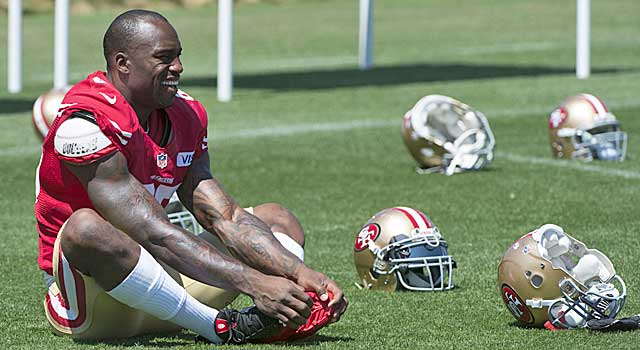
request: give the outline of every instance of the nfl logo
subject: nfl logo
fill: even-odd
[[[167,165],[167,160],[168,158],[166,153],[161,153],[157,155],[157,166],[162,169],[164,169]]]

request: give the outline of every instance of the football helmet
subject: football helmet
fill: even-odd
[[[356,236],[354,244],[354,260],[360,284],[355,284],[362,288],[391,291],[398,290],[437,291],[453,289],[452,270],[456,267],[456,263],[447,252],[448,245],[437,228],[423,212],[407,207],[394,207],[382,210],[369,219]]]
[[[549,139],[553,156],[558,158],[577,159],[588,161],[595,159],[606,160],[623,161],[626,153],[627,136],[625,132],[620,131],[620,123],[601,100],[594,95],[586,94],[580,94],[566,98],[556,109],[551,112],[548,123]]]
[[[467,170],[478,170],[490,164],[493,158],[493,152],[495,145],[494,135],[484,114],[459,101],[447,96],[437,95],[428,95],[419,100],[404,116],[401,128],[402,137],[411,155],[418,163],[417,172],[424,173],[443,172],[448,175]]]
[[[36,133],[42,141],[46,136],[50,127],[57,115],[59,107],[66,93],[71,88],[69,87],[58,89],[53,89],[39,96],[34,103],[32,110],[32,119]]]
[[[615,318],[624,305],[626,298],[626,286],[621,277],[617,275],[611,262],[601,251],[587,248],[585,244],[566,234],[560,226],[547,224],[520,238],[507,249],[498,265],[498,285],[504,304],[517,320],[520,325],[532,327],[542,327],[548,322],[555,328],[582,328],[590,319]]]
[[[165,208],[165,210],[169,218],[170,222],[192,232],[196,235],[204,231],[204,230],[194,217],[192,213],[188,211],[180,201],[176,193],[174,192],[167,205]]]

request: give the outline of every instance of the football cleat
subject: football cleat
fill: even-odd
[[[256,337],[260,337],[261,333],[265,332],[269,334],[262,334],[261,339],[275,335],[278,330],[282,327],[277,320],[271,318],[265,315],[254,306],[239,310],[229,309],[220,311],[217,316],[215,322],[215,329],[216,335],[222,339],[225,344],[243,344],[249,342]]]
[[[314,292],[307,291],[306,293],[313,299],[313,305],[311,309],[311,313],[306,322],[295,330],[288,327],[281,327],[279,333],[267,338],[259,337],[252,341],[258,343],[271,343],[281,341],[292,341],[304,339],[310,337],[330,322],[331,316],[335,310],[335,307],[328,305],[333,298],[333,294],[328,291],[329,298],[325,301],[320,300],[319,296]]]
[[[215,321],[215,329],[217,336],[221,338],[225,344],[266,343],[301,340],[310,337],[330,322],[331,316],[335,310],[334,306],[329,307],[329,303],[333,298],[332,292],[328,292],[329,296],[328,301],[322,301],[315,292],[307,291],[306,293],[312,298],[313,302],[310,315],[307,319],[306,323],[294,329],[285,326],[277,320],[269,317],[265,315],[254,306],[239,310],[229,309],[220,311]]]

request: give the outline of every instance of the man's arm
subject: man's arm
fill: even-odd
[[[327,297],[327,290],[331,291],[334,297],[331,304],[341,304],[333,320],[337,320],[346,308],[346,302],[343,297],[343,292],[335,282],[324,275],[309,268],[293,254],[283,247],[274,236],[268,226],[258,218],[250,214],[236,204],[232,197],[226,192],[218,181],[211,175],[208,155],[206,152],[193,162],[178,192],[181,201],[194,215],[200,224],[208,231],[216,233],[233,255],[259,271],[272,275],[282,276],[294,281],[306,289],[311,289],[317,292],[324,301]]]
[[[251,266],[262,272],[272,275],[277,275],[296,280],[298,271],[304,264],[294,255],[284,248],[274,236],[268,226],[258,218],[250,214],[240,207],[211,174],[209,167],[209,156],[205,153],[193,162],[178,192],[181,201],[194,215],[204,229],[217,234],[232,254]]]
[[[304,323],[309,313],[308,296],[294,283],[286,279],[266,275],[219,251],[211,245],[190,232],[170,223],[165,212],[150,193],[129,173],[125,157],[118,151],[105,158],[87,165],[76,165],[65,163],[67,167],[83,184],[96,210],[114,226],[127,234],[158,259],[186,275],[207,284],[230,290],[237,290],[254,298],[258,307],[268,315],[293,326]]]

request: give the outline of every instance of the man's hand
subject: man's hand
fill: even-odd
[[[311,313],[311,308],[313,304],[312,300],[305,292],[304,288],[285,278],[274,276],[264,275],[264,278],[258,283],[254,283],[255,289],[250,295],[258,309],[268,316],[278,320],[283,324],[290,328],[295,329],[304,324]]]
[[[333,294],[333,299],[330,301],[329,306],[334,306],[335,311],[332,315],[330,323],[337,322],[346,310],[348,305],[348,300],[344,296],[343,292],[336,282],[319,272],[315,271],[303,264],[297,275],[297,283],[306,290],[310,290],[315,291],[322,301],[327,301],[329,297],[328,290]]]

